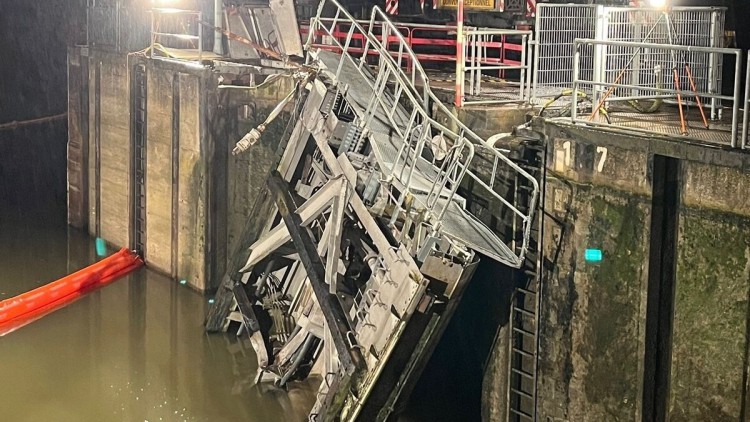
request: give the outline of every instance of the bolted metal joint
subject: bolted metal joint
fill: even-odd
[[[236,145],[232,151],[232,155],[237,155],[245,151],[250,147],[258,142],[260,138],[266,127],[264,123],[253,129],[241,138],[236,144]]]

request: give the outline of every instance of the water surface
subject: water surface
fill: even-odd
[[[203,296],[150,270],[141,270],[97,291],[31,324],[0,338],[0,407],[3,421],[25,421],[287,421],[304,420],[316,394],[308,384],[291,384],[288,393],[269,387],[254,386],[252,382],[257,368],[255,356],[249,344],[229,335],[206,335],[201,326],[208,302]],[[86,236],[57,222],[37,219],[33,214],[27,218],[21,213],[0,214],[0,299],[4,299],[46,283],[83,267],[96,260],[93,242]]]

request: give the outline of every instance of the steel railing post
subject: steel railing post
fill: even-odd
[[[743,65],[742,60],[742,52],[738,50],[735,54],[736,59],[735,68],[734,95],[732,118],[732,131],[731,137],[732,147],[737,147],[738,135],[739,105],[742,97],[741,94],[741,77]],[[748,113],[746,109],[744,113]]]
[[[742,149],[747,148],[749,139],[748,138],[748,128],[750,121],[750,110],[748,109],[750,106],[750,54],[748,54],[747,61],[746,78],[745,93],[743,106],[744,114],[743,120],[742,141]]]
[[[464,9],[464,0],[458,0],[457,7],[457,30],[456,53],[456,70],[455,97],[454,102],[457,107],[461,107],[463,103],[464,75],[464,36],[463,31]]]
[[[580,43],[577,39],[574,43],[573,75],[573,91],[571,97],[571,121],[574,122],[577,120],[577,116],[578,86],[579,82],[580,60]]]

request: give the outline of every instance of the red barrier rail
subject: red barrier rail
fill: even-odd
[[[456,26],[450,26],[400,23],[394,25],[402,34],[408,45],[415,52],[415,56],[422,62],[456,62]],[[494,65],[518,66],[522,64],[521,61],[507,57],[509,52],[521,53],[523,48],[521,44],[509,42],[507,35],[499,35],[500,39],[496,41],[479,42],[467,47],[467,54],[466,61],[471,61],[471,55],[475,47],[496,51],[491,57],[485,57],[481,58],[481,64]],[[351,36],[351,43],[348,49],[349,53],[363,53],[364,35],[356,33]],[[350,26],[345,24],[337,24],[333,34],[342,44],[346,40]],[[391,51],[390,44],[398,44],[397,38],[392,36],[384,41],[376,26],[373,32],[383,42],[394,57],[398,55],[397,47]],[[434,47],[439,46],[453,49],[453,53],[432,53],[418,52],[425,47]],[[313,42],[313,47],[336,52],[340,52],[340,48],[334,45],[327,44],[323,42]],[[300,22],[300,32],[303,39],[307,39],[309,34],[309,22]],[[369,29],[370,21],[358,21],[365,29]],[[320,41],[325,34],[318,32],[314,38]],[[405,59],[404,67],[410,68],[411,64]],[[377,55],[375,51],[369,50],[367,55]],[[476,28],[464,27],[468,31]]]
[[[40,317],[72,301],[88,292],[118,279],[143,265],[142,260],[130,250],[123,248],[118,252],[74,273],[43,286],[0,302],[0,335],[7,333]]]

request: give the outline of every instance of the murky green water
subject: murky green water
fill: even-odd
[[[30,421],[287,421],[304,420],[315,395],[309,385],[291,385],[288,393],[269,387],[256,387],[252,382],[256,369],[256,360],[249,343],[241,343],[233,336],[203,334],[202,323],[207,304],[206,298],[158,274],[142,269],[0,339],[0,420],[17,422]],[[95,261],[93,242],[82,234],[58,224],[47,224],[42,220],[16,215],[0,221],[0,300],[47,283]]]

